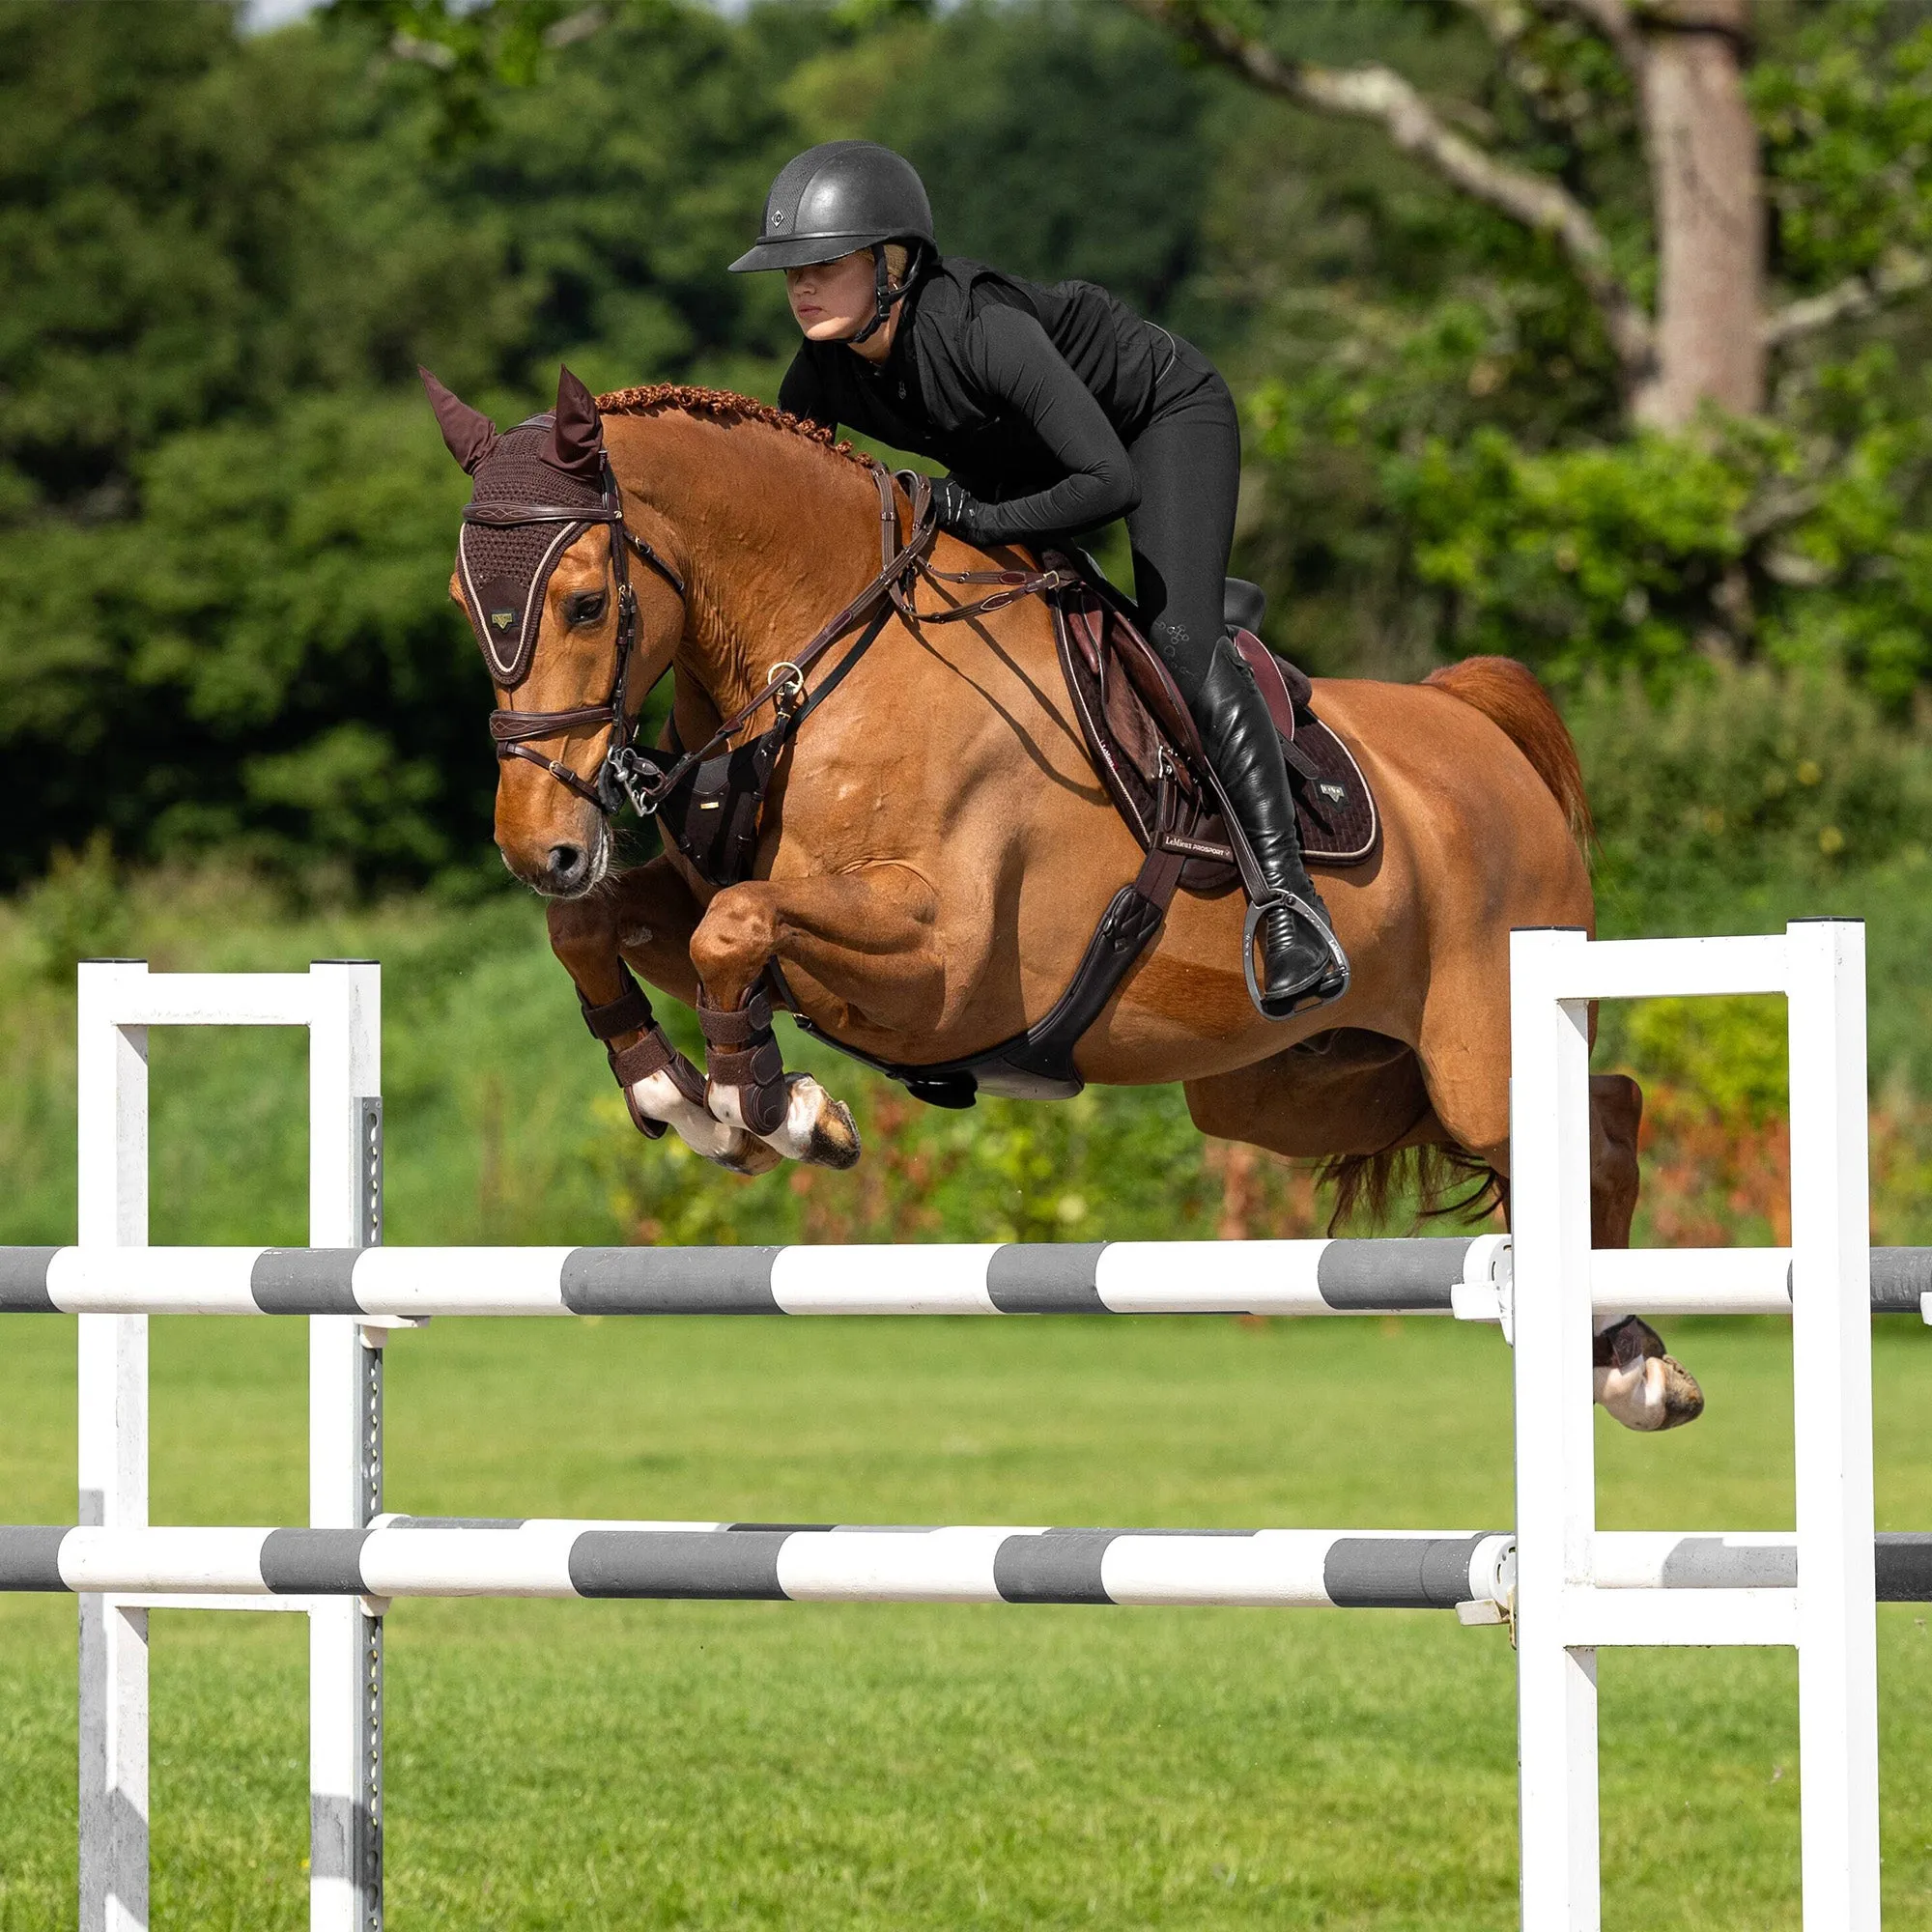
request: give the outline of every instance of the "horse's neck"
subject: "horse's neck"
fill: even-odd
[[[687,627],[676,663],[726,713],[765,688],[773,667],[789,658],[864,586],[879,567],[877,497],[860,467],[803,438],[758,422],[721,423],[668,412],[638,423],[642,435],[621,439],[620,478],[663,514],[678,533],[689,570]]]

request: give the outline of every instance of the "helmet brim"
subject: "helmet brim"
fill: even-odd
[[[783,270],[825,264],[895,238],[890,235],[869,232],[844,236],[797,237],[785,240],[762,241],[728,266],[730,273]]]

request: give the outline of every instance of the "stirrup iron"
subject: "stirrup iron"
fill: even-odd
[[[1244,925],[1242,956],[1247,989],[1256,1011],[1272,1023],[1286,1022],[1340,999],[1349,989],[1350,971],[1348,957],[1327,920],[1300,895],[1286,889],[1278,889],[1251,901]],[[1255,965],[1256,947],[1262,922],[1271,912],[1284,907],[1292,909],[1323,937],[1329,954],[1331,970],[1297,997],[1286,1012],[1271,1012],[1266,1009]]]

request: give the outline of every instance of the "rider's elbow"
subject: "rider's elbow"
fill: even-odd
[[[1109,522],[1131,514],[1141,503],[1141,491],[1130,463],[1105,464],[1096,473],[1097,495],[1103,507],[1094,522]]]

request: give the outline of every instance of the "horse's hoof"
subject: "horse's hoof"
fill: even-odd
[[[1695,1378],[1665,1350],[1662,1338],[1649,1324],[1631,1315],[1597,1335],[1594,1352],[1595,1398],[1619,1423],[1634,1431],[1653,1433],[1678,1427],[1696,1419],[1704,1411],[1704,1396]]]
[[[819,1092],[819,1104],[813,1116],[808,1145],[801,1158],[810,1164],[822,1165],[838,1171],[846,1171],[857,1165],[862,1153],[862,1144],[851,1110],[842,1100],[824,1093],[822,1088]]]
[[[1672,1356],[1666,1354],[1660,1359],[1664,1378],[1663,1401],[1664,1418],[1659,1426],[1664,1429],[1674,1428],[1694,1420],[1704,1411],[1705,1398],[1696,1378]]]
[[[801,1073],[786,1074],[786,1104],[784,1119],[761,1140],[785,1157],[844,1172],[857,1164],[863,1148],[850,1108],[827,1093],[811,1075]]]

